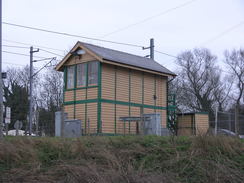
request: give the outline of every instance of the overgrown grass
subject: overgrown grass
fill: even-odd
[[[220,136],[221,137],[203,136],[193,137],[189,138],[185,137],[172,137],[140,136],[118,136],[110,137],[99,136],[95,137],[84,137],[77,139],[47,138],[31,138],[25,137],[11,138],[7,138],[0,142],[0,182],[105,182],[173,182],[200,182],[217,182],[240,183],[244,182],[244,142],[236,138]]]

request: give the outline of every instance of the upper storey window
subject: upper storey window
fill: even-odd
[[[67,88],[68,89],[74,88],[74,80],[75,70],[75,66],[70,66],[68,67],[67,68],[67,86],[66,84]]]

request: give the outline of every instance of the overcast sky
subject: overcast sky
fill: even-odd
[[[244,0],[151,0],[149,1],[143,0],[40,0],[3,0],[3,21],[18,24],[84,36],[140,45],[149,46],[150,37],[155,39],[155,49],[169,54],[176,55],[186,50],[192,49],[196,47],[204,47],[208,48],[221,59],[224,50],[240,49],[244,47]],[[146,51],[139,48],[119,45],[64,36],[47,33],[15,27],[3,24],[3,45],[28,46],[15,43],[8,41],[13,41],[27,43],[54,48],[59,50],[48,50],[62,55],[70,49],[78,40],[144,56],[149,54],[148,50]],[[15,55],[7,53],[3,53],[3,68],[9,66],[19,66],[29,64],[29,58],[25,56]],[[155,59],[164,66],[174,71],[176,67],[174,63],[174,58],[155,53]],[[30,54],[27,48],[22,49],[3,46],[4,51],[16,52],[26,54]],[[56,55],[49,54],[41,51],[35,56],[51,57]],[[34,65],[40,67],[45,63],[38,62]],[[109,35],[107,35],[119,29],[122,30]],[[16,63],[12,65],[8,63]]]

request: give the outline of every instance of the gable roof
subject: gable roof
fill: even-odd
[[[137,67],[148,70],[154,71],[165,74],[169,75],[176,76],[176,74],[172,72],[152,59],[147,58],[135,55],[120,51],[102,47],[95,45],[82,42],[79,42],[75,45],[79,44],[82,47],[87,49],[94,54],[99,57],[103,60],[107,60],[113,62],[126,65]],[[58,66],[56,67],[57,71],[64,63],[66,59],[64,58],[62,62],[61,60],[60,67],[58,63]],[[75,48],[74,46],[73,50]]]

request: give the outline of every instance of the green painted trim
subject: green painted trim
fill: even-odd
[[[81,87],[69,89],[65,89],[65,91],[67,91],[80,90],[90,88],[95,88],[99,86],[97,85],[93,85],[91,86]]]
[[[142,103],[144,106],[144,72],[142,72]]]
[[[64,105],[73,105],[74,103],[79,104],[95,103],[98,102],[98,99],[86,99],[88,100],[84,100],[72,101],[65,102]]]
[[[116,102],[117,98],[117,66],[114,66],[115,76],[114,77],[115,81],[114,84],[115,82],[114,87],[114,97]],[[114,111],[115,115],[114,113],[115,120],[114,118],[115,122],[114,121],[115,125],[114,123],[115,130],[115,134],[117,134],[117,106],[115,102],[114,107],[115,105]]]
[[[130,105],[136,107],[140,107],[154,109],[154,108],[158,109],[165,110],[168,108],[166,107],[159,106],[149,105],[135,103],[131,103],[122,101],[119,101],[115,100],[117,101],[106,99],[101,99],[101,102],[108,103],[123,105],[129,106]]]
[[[98,96],[97,111],[97,133],[101,133],[102,131],[101,116],[101,99],[100,101],[102,94],[102,83],[101,79],[102,75],[102,63],[100,62],[98,62]]]
[[[75,120],[76,116],[76,90],[74,90],[74,106],[73,117]],[[75,65],[74,74],[74,86],[76,89],[77,79],[77,65]]]
[[[64,67],[64,72],[63,77],[64,81],[63,88],[63,104],[65,101],[65,95],[66,87],[67,73],[67,67]]]
[[[129,116],[131,116],[131,69],[129,69]],[[130,122],[129,125],[129,133],[130,135],[131,126]]]
[[[158,106],[142,104],[135,103],[131,103],[127,102],[114,100],[104,99],[101,98],[100,100],[98,99],[89,99],[85,100],[71,101],[65,102],[64,105],[71,105],[75,103],[78,104],[83,104],[99,102],[109,103],[113,104],[124,105],[128,106],[130,105],[136,107],[140,107],[154,109],[154,108],[162,110],[166,110],[168,108],[166,107]]]
[[[85,133],[87,134],[88,133],[87,130],[87,103],[85,103]],[[86,86],[87,86],[88,86],[88,64],[87,63],[85,64],[86,70],[86,84],[85,82]],[[87,102],[87,92],[88,88],[86,87],[85,90],[86,90],[85,93],[85,98]]]
[[[156,106],[157,97],[156,90],[156,75],[154,75],[154,95],[156,98],[153,97],[154,102],[154,106]],[[156,107],[154,110],[154,113],[156,113]]]

